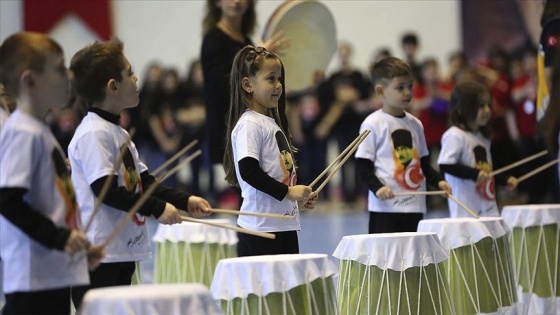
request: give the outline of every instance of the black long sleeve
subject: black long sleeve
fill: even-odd
[[[375,174],[374,169],[374,164],[371,160],[360,158],[356,158],[357,165],[357,170],[360,179],[368,188],[371,191],[375,194],[378,190],[384,186],[384,185],[380,180]]]
[[[188,199],[192,195],[175,189],[173,189],[161,184],[158,186],[153,194],[153,196],[157,198],[170,203],[174,205],[178,209],[187,210]],[[142,183],[144,191],[146,191],[152,183],[156,181],[154,177],[146,171],[141,174]]]
[[[33,240],[46,247],[60,250],[64,250],[64,247],[71,233],[68,229],[56,226],[51,220],[32,208],[29,204],[25,202],[23,198],[28,189],[21,188],[2,188],[0,191],[0,213],[9,221],[20,229]]]
[[[420,159],[422,171],[423,172],[425,177],[426,177],[426,182],[432,186],[439,189],[438,183],[443,180],[444,180],[443,176],[431,166],[430,160],[429,156],[425,156]]]
[[[454,176],[457,177],[465,179],[469,179],[475,181],[477,180],[479,172],[480,171],[476,169],[465,165],[459,164],[439,164],[440,170],[444,173],[446,173]]]
[[[238,162],[240,177],[246,182],[253,187],[271,196],[280,201],[284,199],[288,192],[288,186],[276,180],[263,171],[259,164],[259,161],[253,158],[247,157]]]

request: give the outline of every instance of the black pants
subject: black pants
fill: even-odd
[[[28,292],[18,292],[6,294],[6,303],[2,311],[2,315],[15,314],[70,314],[70,288],[62,288],[62,289]]]
[[[72,289],[72,300],[76,309],[79,309],[84,296],[89,289],[123,285],[130,285],[131,283],[132,276],[135,270],[135,262],[120,262],[118,263],[103,263],[95,270],[89,273],[90,277],[90,285],[86,286],[74,287]]]
[[[369,227],[369,234],[382,233],[405,232],[417,232],[418,223],[423,219],[423,213],[400,213],[378,212],[370,212]]]
[[[289,231],[285,232],[274,232],[276,239],[268,239],[242,233],[238,233],[238,238],[237,251],[238,257],[264,255],[287,254],[299,254],[299,248],[297,231]]]

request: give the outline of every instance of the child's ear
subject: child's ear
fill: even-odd
[[[251,94],[253,91],[253,89],[250,81],[248,77],[244,77],[242,80],[242,87],[247,93]]]
[[[110,91],[116,91],[118,90],[117,81],[114,79],[112,79],[108,81],[107,85],[107,89]]]
[[[35,83],[34,82],[33,74],[31,70],[27,69],[28,70],[24,70],[20,76],[20,85],[23,86],[29,87],[34,86]]]
[[[378,96],[383,96],[383,90],[384,88],[382,84],[376,84],[374,88],[375,94]]]

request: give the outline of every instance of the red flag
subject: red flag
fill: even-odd
[[[69,14],[73,14],[77,16],[103,40],[109,40],[112,34],[111,9],[110,0],[28,0],[24,0],[24,27],[26,31],[32,31],[36,32],[47,33],[63,18]]]

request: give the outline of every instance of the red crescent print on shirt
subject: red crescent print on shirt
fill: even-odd
[[[392,153],[395,166],[394,178],[400,187],[412,191],[418,190],[423,182],[424,177],[419,160],[419,156],[417,150],[413,147],[412,134],[407,129],[398,129],[391,134],[391,138],[393,145],[393,149]]]
[[[281,167],[284,174],[281,182],[289,186],[294,186],[297,182],[297,178],[295,170],[295,166],[291,150],[289,146],[285,136],[281,131],[277,131],[275,135],[276,140],[279,152],[278,159]]]
[[[558,35],[549,35],[546,39],[546,43],[547,47],[555,47],[560,45],[560,36]]]
[[[474,153],[476,163],[475,167],[476,169],[485,171],[488,173],[492,172],[492,168],[488,161],[488,160],[485,148],[481,146],[476,146],[473,150],[473,155]],[[495,200],[495,184],[494,177],[491,177],[490,179],[484,182],[476,184],[477,191],[481,196],[485,200],[491,201]]]
[[[53,148],[52,157],[54,164],[56,177],[55,178],[56,186],[64,201],[66,210],[65,217],[65,222],[68,228],[73,229],[79,229],[79,217],[77,214],[77,206],[74,188],[71,181],[71,177],[62,154],[57,148]]]
[[[123,164],[121,168],[125,168],[123,170],[125,188],[129,191],[133,191],[138,192],[141,194],[143,193],[142,186],[142,182],[138,172],[135,165],[134,160],[130,151],[128,147],[127,147],[124,153],[123,158]],[[136,225],[141,226],[146,223],[146,219],[143,215],[136,213],[132,220]]]

